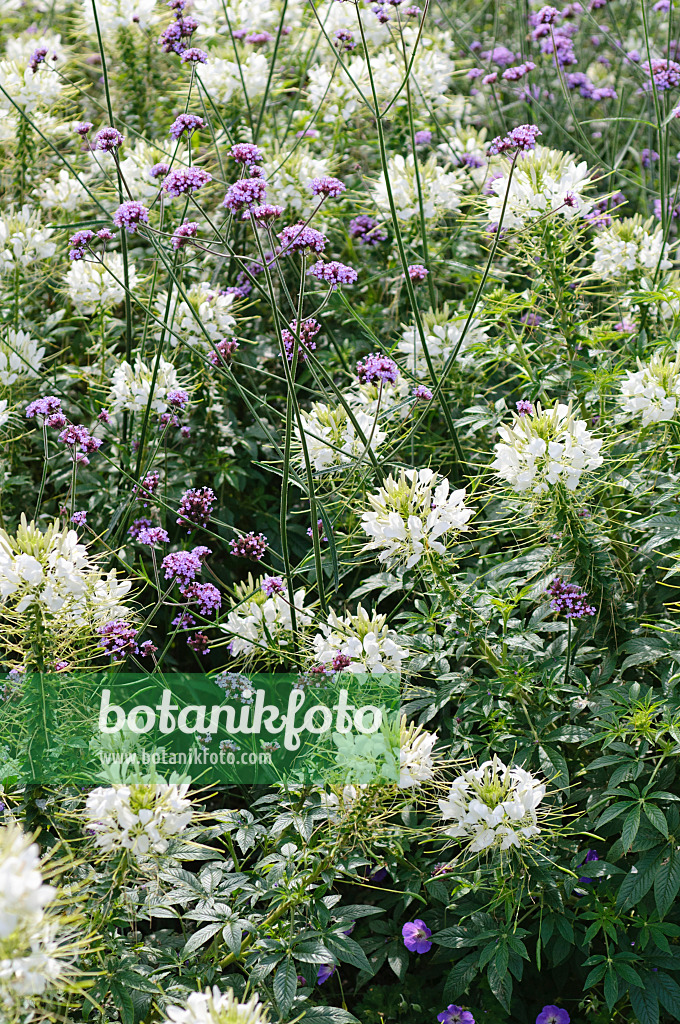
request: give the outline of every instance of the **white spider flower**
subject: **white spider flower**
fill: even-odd
[[[126,849],[141,867],[150,860],[166,853],[171,839],[185,830],[192,820],[194,813],[191,802],[186,796],[189,783],[177,784],[154,783],[125,785],[112,787],[99,787],[91,791],[87,798],[84,814],[87,829],[93,834],[96,845],[106,854],[114,854]]]
[[[452,314],[445,303],[441,310],[436,313],[428,312],[423,319],[423,323],[426,347],[435,373],[440,374],[454,352],[456,361],[463,366],[470,366],[474,361],[471,352],[473,347],[487,342],[487,324],[478,316],[473,316],[467,329],[463,334],[469,315],[463,308]],[[401,341],[397,344],[397,350],[405,359],[407,369],[421,379],[432,379],[419,330],[415,326],[403,328]]]
[[[167,1017],[163,1024],[267,1024],[268,1018],[264,1006],[254,994],[246,1003],[239,1002],[230,988],[224,994],[215,986],[211,989],[207,989],[203,992],[194,992],[189,995],[185,1007],[171,1006],[167,1007]]]
[[[129,145],[126,143],[119,153],[118,157],[121,173],[133,196],[147,205],[158,195],[162,178],[152,176],[151,171],[158,164],[171,165],[173,155],[171,146],[161,140],[152,144],[140,139]],[[116,164],[113,153],[99,150],[90,150],[89,155],[91,165],[89,169],[93,175],[100,176],[102,169],[115,178],[117,173]],[[172,198],[163,192],[163,200],[166,204],[172,201]]]
[[[467,524],[474,510],[465,505],[465,489],[450,491],[448,479],[442,478],[434,471],[428,468],[419,470],[402,470],[396,480],[390,475],[378,492],[368,497],[373,510],[362,513],[362,527],[371,540],[363,550],[379,551],[378,559],[390,568],[404,563],[407,569],[416,565],[427,551],[444,554],[446,548],[441,539],[447,534],[467,531]]]
[[[413,387],[411,382],[400,374],[396,382],[384,381],[380,384],[372,382],[356,382],[351,389],[346,393],[345,398],[354,411],[360,411],[373,421],[377,415],[379,420],[389,419],[396,415],[404,419],[411,412]]]
[[[233,31],[243,29],[247,32],[267,30],[275,34],[280,20],[281,10],[278,0],[226,0],[192,0],[192,12],[199,22],[196,36],[229,36],[227,24],[227,15]],[[300,14],[305,11],[305,3],[301,0],[289,0],[286,10],[286,23],[291,29],[300,25]]]
[[[521,154],[516,162],[508,190],[511,163],[504,158],[501,163],[501,176],[491,180],[488,187],[495,193],[487,198],[486,211],[490,223],[499,223],[507,193],[507,202],[502,220],[502,228],[520,228],[527,223],[551,214],[567,220],[582,217],[589,212],[593,204],[584,194],[590,183],[590,174],[586,162],[576,163],[571,153],[536,146],[535,150]]]
[[[432,221],[458,209],[462,193],[465,188],[465,178],[459,170],[447,170],[438,164],[436,154],[431,154],[425,163],[417,162],[422,194],[424,215],[427,220]],[[413,154],[409,154],[406,158],[399,154],[388,159],[388,174],[397,215],[400,220],[407,221],[420,215],[416,171]],[[385,177],[383,173],[372,190],[372,198],[382,212],[389,215],[390,207]]]
[[[96,0],[97,17],[102,36],[114,42],[120,29],[131,29],[141,31],[149,31],[163,18],[163,12],[156,3],[156,0]],[[93,6],[94,0],[81,0],[81,15],[85,30],[91,37],[96,37],[97,32]]]
[[[546,786],[529,772],[521,768],[509,768],[495,756],[477,768],[470,769],[454,780],[447,798],[438,802],[443,818],[454,822],[446,830],[447,836],[468,841],[471,852],[478,852],[491,848],[506,850],[512,847],[519,847],[539,834],[537,810],[546,793]]]
[[[347,814],[352,808],[362,791],[367,790],[367,784],[360,784],[356,786],[352,784],[347,784],[342,787],[337,787],[336,791],[324,792],[320,793],[320,806],[326,810],[329,821],[337,824],[341,819],[343,814]]]
[[[60,169],[56,179],[46,178],[34,189],[33,194],[44,210],[58,210],[71,213],[89,201],[88,193],[80,181],[64,169]]]
[[[273,171],[267,175],[268,191],[275,202],[298,214],[302,213],[311,214],[312,210],[318,203],[318,198],[312,195],[309,189],[309,182],[313,179],[331,174],[334,169],[328,160],[314,157],[301,146],[285,157],[275,151],[269,161]]]
[[[667,257],[670,247],[664,243],[661,223],[655,224],[652,218],[644,221],[638,213],[633,217],[612,221],[611,225],[599,231],[593,241],[593,273],[606,280],[612,280],[631,274],[642,274],[646,270],[669,270],[673,264]]]
[[[290,600],[285,590],[267,596],[261,588],[262,579],[255,582],[249,574],[248,581],[235,587],[236,601],[221,629],[232,637],[229,647],[232,657],[262,655],[280,648],[289,649],[293,638]],[[311,610],[304,605],[305,589],[298,589],[293,598],[296,614],[297,630],[307,628],[313,621]]]
[[[60,34],[43,31],[38,35],[29,30],[19,35],[7,38],[5,50],[5,58],[9,61],[14,61],[19,63],[28,64],[38,45],[47,49],[47,57],[53,64],[57,61],[63,61],[65,57],[64,47]]]
[[[229,102],[235,94],[241,95],[244,87],[249,99],[253,99],[263,94],[266,88],[269,75],[269,62],[263,53],[252,53],[239,65],[233,61],[214,57],[205,65],[200,65],[197,76],[214,102],[225,104]]]
[[[400,767],[399,788],[414,788],[434,778],[435,764],[432,752],[437,739],[437,733],[431,733],[412,723],[408,724],[404,715],[401,720],[400,731]]]
[[[86,316],[109,311],[123,301],[125,296],[124,281],[124,266],[122,256],[118,253],[113,252],[104,254],[101,262],[89,259],[85,259],[72,262],[66,275],[65,282],[69,297],[78,310]],[[134,264],[129,263],[129,285],[132,292],[138,287],[139,281]]]
[[[212,288],[207,281],[192,284],[186,291],[188,303],[176,296],[170,310],[168,321],[173,333],[169,334],[169,340],[172,347],[176,347],[180,341],[197,348],[204,353],[213,351],[206,337],[206,332],[214,344],[223,339],[233,336],[236,322],[231,312],[234,299],[234,294],[224,294],[217,289]],[[161,320],[165,319],[167,304],[167,295],[160,292],[156,304],[156,310]]]
[[[546,493],[552,485],[563,483],[570,492],[576,489],[583,473],[593,471],[603,464],[603,457],[599,454],[603,441],[593,437],[584,420],[577,419],[569,406],[557,402],[553,409],[544,411],[538,402],[534,411],[523,415],[515,413],[512,425],[502,425],[498,431],[501,441],[494,446],[496,457],[492,465],[497,475],[508,482],[514,490],[521,493],[529,490],[535,494]]]
[[[28,1019],[36,1009],[36,1000],[55,986],[66,982],[70,972],[69,960],[73,960],[73,951],[66,948],[70,938],[65,923],[54,906],[57,890],[44,882],[38,846],[13,823],[6,827],[0,826],[0,1018],[7,1021]]]
[[[309,412],[301,411],[301,418],[308,453],[311,464],[317,470],[340,468],[357,460],[365,455],[368,447],[375,453],[387,437],[374,418],[357,409],[352,413],[365,439],[361,439],[354,425],[343,405],[332,406],[315,402]],[[305,466],[299,429],[296,425],[294,432],[296,447],[296,459],[300,465]]]
[[[115,413],[125,410],[131,412],[144,412],[148,406],[152,385],[155,363],[148,366],[137,356],[133,367],[125,360],[114,370],[109,398],[111,411]],[[168,393],[174,390],[187,390],[179,381],[174,364],[160,358],[153,388],[153,397],[151,403],[151,411],[158,414],[166,412],[169,407],[167,400]]]
[[[60,528],[56,521],[43,533],[22,514],[20,525],[14,538],[0,529],[0,604],[13,616],[19,615],[38,605],[48,617],[77,626],[105,622],[125,616],[128,611],[122,601],[132,588],[131,580],[117,580],[116,569],[104,574],[89,556],[86,546],[80,543],[74,530]]]
[[[386,616],[375,612],[371,615],[359,604],[355,615],[339,616],[331,609],[326,623],[320,626],[320,631],[313,639],[314,656],[317,663],[357,674],[367,673],[376,674],[400,671],[403,660],[409,656],[409,650],[399,645],[397,634],[387,626]]]
[[[674,358],[661,351],[654,352],[648,364],[637,359],[638,368],[636,372],[626,371],[627,377],[621,384],[621,395],[619,401],[624,412],[641,415],[643,428],[654,423],[674,420],[680,405],[680,348]]]
[[[13,272],[17,267],[25,269],[39,261],[50,258],[56,251],[56,243],[51,240],[53,233],[52,228],[41,226],[41,212],[25,205],[18,209],[11,206],[0,216],[0,275]]]
[[[13,385],[18,381],[37,377],[45,354],[45,349],[25,331],[9,328],[4,337],[0,339],[0,385],[7,387]]]
[[[51,61],[47,60],[39,64],[34,72],[28,65],[28,60],[0,60],[0,85],[12,99],[16,105],[29,114],[39,107],[44,108],[53,106],[60,99],[63,89],[63,80],[55,70]],[[14,107],[3,93],[0,93],[0,106],[7,110]]]

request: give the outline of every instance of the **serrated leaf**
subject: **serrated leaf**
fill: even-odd
[[[659,1020],[659,1002],[656,994],[650,987],[646,986],[642,988],[634,988],[630,990],[629,995],[632,1009],[635,1014],[639,1024],[658,1024]]]
[[[675,899],[680,888],[680,857],[671,844],[669,848],[669,855],[667,861],[661,864],[654,881],[654,894],[657,910],[660,918],[664,917],[674,903]]]
[[[182,951],[181,955],[186,958],[195,952],[221,930],[224,925],[220,922],[213,922],[196,931],[187,941]]]
[[[656,972],[645,977],[645,982],[651,986],[661,1004],[675,1019],[680,1020],[680,987],[675,980],[665,973]]]
[[[639,829],[641,813],[639,805],[635,805],[627,814],[623,824],[621,840],[624,851],[628,851],[630,849]]]
[[[297,990],[297,971],[294,963],[290,959],[283,962],[277,970],[274,978],[273,987],[275,999],[281,1015],[284,1018],[288,1016]]]
[[[341,1008],[329,1006],[318,1006],[307,1009],[302,1019],[301,1024],[361,1024],[356,1017],[347,1011]]]
[[[509,1012],[513,985],[511,976],[507,971],[500,975],[493,962],[489,966],[487,974],[490,988],[492,992],[507,1012]]]
[[[359,943],[347,936],[334,934],[325,936],[325,943],[332,952],[338,959],[348,963],[357,968],[372,974],[372,968],[363,949]]]

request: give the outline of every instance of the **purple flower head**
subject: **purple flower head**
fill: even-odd
[[[657,0],[657,2],[653,5],[652,10],[655,12],[660,12],[664,13],[671,10],[671,0]]]
[[[317,253],[324,252],[328,239],[322,233],[301,223],[285,227],[278,235],[282,243],[281,254],[287,254],[291,252],[301,252],[307,249]]]
[[[520,320],[526,327],[535,327],[541,324],[543,318],[538,314],[531,311],[527,311],[521,315]]]
[[[87,511],[75,511],[71,517],[71,521],[77,525],[82,526],[86,525],[87,515]]]
[[[181,611],[171,622],[171,624],[181,629],[191,629],[196,625],[196,621],[190,613],[186,611]]]
[[[490,51],[484,51],[481,55],[482,59],[496,64],[501,67],[506,67],[513,64],[520,56],[503,45],[499,45]]]
[[[443,1012],[437,1015],[437,1020],[443,1024],[475,1024],[474,1018],[471,1012],[467,1011],[456,1005],[450,1004]]]
[[[230,540],[231,554],[237,557],[243,557],[254,561],[258,561],[262,559],[266,552],[268,542],[266,537],[263,533],[256,534],[252,531],[240,537]]]
[[[102,241],[110,241],[115,237],[113,232],[109,228],[105,227],[100,229],[96,232],[96,236]]]
[[[134,626],[123,620],[117,619],[106,623],[99,627],[97,631],[101,637],[100,646],[107,654],[124,656],[129,653],[138,654],[137,637],[137,632]]]
[[[199,655],[206,656],[210,653],[209,640],[206,634],[202,632],[197,632],[194,636],[187,639],[187,645]]]
[[[183,551],[173,552],[165,556],[161,565],[164,571],[166,579],[177,579],[181,585],[185,585],[193,581],[201,569],[201,559],[207,554],[211,553],[209,549],[203,546],[199,546],[189,551]]]
[[[402,933],[404,944],[408,950],[421,954],[426,953],[431,949],[432,943],[428,941],[432,933],[421,919],[416,919],[412,922],[409,922],[403,925]]]
[[[182,389],[177,389],[167,392],[167,398],[168,403],[171,407],[184,410],[189,401],[189,396],[187,392]]]
[[[337,672],[341,672],[351,664],[351,658],[338,650],[335,656],[330,663],[333,671]]]
[[[204,127],[204,120],[199,116],[194,114],[184,113],[177,117],[169,129],[169,133],[174,139],[178,140],[185,134],[190,137],[195,131]]]
[[[507,69],[502,73],[502,78],[507,81],[517,81],[523,78],[537,67],[534,62],[529,61]]]
[[[118,130],[113,127],[104,127],[98,131],[95,137],[95,148],[103,151],[110,152],[116,151],[122,144],[124,140],[124,136]]]
[[[319,966],[317,974],[317,983],[320,985],[326,982],[336,971],[336,964],[323,964]]]
[[[272,40],[272,35],[267,31],[248,33],[245,37],[245,43],[256,46],[266,44]]]
[[[346,191],[346,187],[344,183],[335,177],[327,176],[322,176],[314,179],[310,182],[308,187],[313,195],[317,196],[321,195],[327,197],[336,198]]]
[[[354,40],[352,32],[346,29],[342,28],[334,31],[334,37],[336,41],[335,45],[340,47],[344,52],[350,52],[356,48],[356,43]]]
[[[429,129],[425,129],[415,132],[414,136],[415,146],[423,145],[427,145],[431,142],[432,138],[432,133]]]
[[[244,219],[251,218],[259,223],[269,223],[281,216],[284,211],[284,207],[274,204],[267,203],[252,208],[248,211],[244,211]]]
[[[322,519],[317,519],[317,532],[319,536],[321,543],[328,543],[328,539],[325,535],[324,527]],[[311,526],[307,530],[307,535],[313,540],[313,530]]]
[[[129,535],[134,539],[138,538],[143,531],[152,526],[151,520],[145,517],[141,517],[133,521],[128,531]]]
[[[158,649],[156,645],[154,645],[152,641],[148,640],[140,644],[140,650],[139,652],[142,657],[148,657],[155,653]]]
[[[138,530],[137,539],[140,544],[151,546],[169,542],[169,536],[166,530],[161,527],[148,525]]]
[[[537,137],[543,135],[536,125],[525,124],[527,125],[521,125],[513,129],[504,136],[496,137],[492,142],[489,148],[489,153],[494,155],[506,152],[523,151],[534,150]]]
[[[680,215],[680,203],[674,205],[671,197],[667,197],[667,213],[670,218],[677,219]],[[662,220],[662,205],[660,199],[654,199],[654,215],[658,220]]]
[[[649,81],[646,82],[644,87],[646,91],[651,91],[653,82],[658,91],[663,91],[673,88],[677,88],[680,84],[680,64],[668,59],[656,59],[646,61],[640,66],[649,76]]]
[[[475,80],[482,77],[484,73],[483,69],[479,68],[470,68],[467,73],[467,77],[472,80]]]
[[[113,216],[113,222],[118,227],[124,228],[130,233],[135,233],[140,224],[145,224],[149,222],[149,210],[139,201],[131,200],[123,203],[118,207]]]
[[[262,162],[264,158],[263,152],[258,146],[251,143],[237,143],[232,146],[229,155],[238,163],[246,165],[250,165]]]
[[[223,206],[227,208],[233,213],[239,212],[246,206],[248,207],[262,203],[266,197],[266,183],[260,178],[253,177],[245,179],[241,179],[230,186],[223,201]]]
[[[93,437],[85,426],[70,424],[62,432],[59,436],[60,441],[73,449],[78,448],[81,452],[88,453],[92,453],[98,450],[103,443],[101,439]]]
[[[215,344],[216,351],[209,352],[208,361],[214,366],[218,366],[221,364],[228,365],[231,363],[233,354],[239,347],[239,343],[233,339],[222,339]]]
[[[218,611],[221,607],[222,600],[220,592],[213,584],[207,583],[192,583],[183,588],[182,592],[188,601],[198,604],[200,614],[208,618],[214,611]]]
[[[581,862],[585,864],[597,861],[599,860],[599,856],[596,850],[592,849],[589,849],[583,862]],[[578,880],[580,884],[592,884],[592,878],[588,877],[580,877]]]
[[[185,221],[176,228],[172,235],[171,242],[172,248],[176,251],[189,244],[189,240],[197,236],[199,226],[197,222]]]
[[[555,1005],[545,1005],[542,1010],[538,1015],[536,1019],[536,1024],[570,1024],[570,1016],[566,1010]]]
[[[396,383],[399,377],[399,370],[396,363],[388,357],[377,353],[371,353],[364,360],[357,363],[357,375],[360,383]]]
[[[354,269],[346,265],[336,261],[331,261],[325,264],[319,261],[310,268],[309,272],[319,280],[327,283],[331,285],[331,290],[336,290],[339,284],[352,284],[356,282],[358,275]]]
[[[158,487],[160,480],[160,476],[158,471],[149,471],[139,485],[134,485],[133,490],[133,494],[139,494],[139,498],[146,506],[147,500],[154,495]]]
[[[296,344],[296,334],[299,334],[298,357],[302,361],[306,360],[308,352],[316,350],[316,343],[314,339],[321,329],[320,323],[311,318],[302,322],[298,331],[297,320],[293,320],[289,325],[289,329],[282,330],[282,339],[289,363],[293,361]]]
[[[404,14],[409,17],[416,17],[422,13],[422,9],[415,5],[413,5],[408,7],[404,10]]]
[[[168,195],[176,197],[181,195],[194,193],[212,180],[212,174],[198,167],[188,167],[171,171],[164,179],[161,187]]]
[[[71,248],[69,251],[69,259],[76,261],[84,258],[88,247],[91,240],[95,237],[95,233],[88,229],[76,232],[69,240],[69,244]]]
[[[498,77],[498,71],[494,71],[482,77],[482,85],[488,85],[493,84],[497,81]]]
[[[415,399],[425,401],[431,401],[433,398],[433,392],[429,388],[422,384],[415,386],[412,393]]]
[[[189,489],[182,495],[178,510],[179,515],[176,522],[181,525],[190,525],[189,534],[193,525],[207,526],[216,498],[213,490],[207,486],[199,489],[195,488]]]
[[[552,582],[548,590],[552,597],[551,604],[551,609],[559,614],[563,614],[568,619],[578,619],[596,614],[596,608],[587,604],[587,592],[578,585],[565,583],[557,576]]]
[[[388,235],[387,231],[377,223],[374,219],[367,215],[362,214],[351,220],[349,224],[349,235],[363,245],[374,246],[387,239]]]
[[[150,167],[148,173],[150,178],[155,180],[166,177],[170,170],[170,165],[164,162],[159,162]]]
[[[516,402],[516,407],[518,416],[522,417],[533,414],[534,410],[534,406],[529,400],[521,399]]]
[[[645,168],[650,168],[653,164],[659,160],[659,155],[656,151],[646,148],[641,150],[640,158],[642,166]]]
[[[264,593],[268,598],[275,594],[282,594],[286,592],[286,587],[282,578],[277,576],[265,576],[262,581],[261,588]]]
[[[407,267],[409,277],[412,281],[419,282],[424,280],[428,276],[429,272],[423,265],[419,264],[414,264]]]
[[[196,47],[191,47],[184,50],[181,54],[180,61],[184,64],[195,64],[200,63],[205,64],[208,60],[208,56],[207,52]]]
[[[88,121],[81,121],[76,124],[74,130],[78,134],[83,138],[85,138],[93,127],[93,123]]]

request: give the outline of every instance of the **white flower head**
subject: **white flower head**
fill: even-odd
[[[270,652],[290,649],[293,637],[292,628],[291,605],[287,592],[266,595],[261,588],[262,579],[255,581],[249,573],[247,581],[235,587],[235,599],[222,630],[232,637],[229,647],[232,657],[243,655],[252,658],[258,655],[266,658]],[[296,615],[296,623],[298,630],[307,628],[313,620],[310,610],[304,606],[305,590],[300,588],[294,595],[293,599]]]
[[[28,58],[21,60],[0,60],[0,84],[6,92],[0,94],[0,108],[7,110],[14,109],[5,94],[11,96],[14,103],[29,115],[38,108],[50,108],[60,99],[63,89],[63,81],[49,59],[40,63],[34,72],[29,66]]]
[[[576,163],[572,154],[537,146],[534,150],[522,153],[515,163],[514,170],[510,179],[510,162],[504,158],[500,175],[489,182],[489,187],[494,193],[487,198],[486,211],[490,223],[500,223],[504,204],[505,210],[502,220],[503,228],[520,228],[530,222],[550,214],[565,220],[582,217],[589,212],[593,204],[584,194],[589,186],[590,174],[586,162]]]
[[[153,397],[151,403],[151,411],[160,415],[168,410],[167,394],[174,390],[186,390],[186,386],[180,383],[174,365],[161,358],[158,363],[156,378],[154,382],[154,365],[147,365],[137,356],[133,367],[125,360],[114,370],[109,398],[111,411],[144,412],[147,408],[153,387]]]
[[[362,527],[371,540],[363,550],[379,551],[378,558],[389,567],[404,564],[407,569],[417,564],[426,552],[431,551],[442,555],[445,551],[444,536],[468,530],[467,524],[474,511],[465,505],[465,489],[450,491],[449,481],[430,469],[402,470],[398,477],[389,476],[382,487],[368,499],[372,510],[362,513]]]
[[[638,213],[633,217],[612,221],[611,225],[600,230],[593,240],[593,273],[606,280],[612,280],[629,275],[639,276],[646,271],[667,270],[672,267],[672,262],[668,259],[669,245],[664,243],[662,225],[654,223],[652,217],[644,222]]]
[[[399,788],[415,788],[434,778],[435,770],[435,764],[433,756],[433,749],[438,737],[436,733],[430,733],[425,730],[422,725],[417,726],[413,723],[408,724],[404,715],[401,720],[400,731],[400,769]]]
[[[501,441],[494,446],[496,457],[492,465],[497,475],[509,483],[515,492],[547,493],[551,487],[561,482],[570,492],[576,489],[584,472],[591,472],[603,464],[603,457],[599,454],[603,441],[592,437],[585,420],[577,419],[569,406],[557,402],[552,410],[544,410],[538,402],[535,410],[525,415],[514,414],[513,425],[502,425],[498,431]]]
[[[213,101],[222,104],[228,103],[234,95],[241,95],[244,87],[249,99],[255,99],[264,93],[269,76],[269,62],[263,53],[251,53],[240,65],[233,61],[213,56],[206,65],[200,65],[197,76]]]
[[[402,661],[409,656],[409,650],[399,644],[397,634],[387,626],[387,617],[374,611],[371,615],[359,604],[355,615],[339,616],[331,609],[327,621],[312,640],[316,662],[327,667],[334,667],[334,663],[345,671],[360,674],[364,673],[381,674],[388,672],[400,672]]]
[[[264,1006],[254,994],[246,1003],[240,1003],[230,988],[223,994],[216,986],[203,992],[190,993],[185,1007],[171,1006],[167,1008],[167,1017],[163,1024],[267,1024],[268,1018]]]
[[[171,346],[176,347],[180,340],[204,352],[214,351],[206,337],[206,332],[214,344],[223,339],[232,337],[236,326],[236,322],[231,312],[234,299],[234,294],[225,294],[214,288],[205,280],[191,285],[186,292],[188,303],[177,297],[168,319],[173,331],[169,336]],[[160,292],[156,305],[159,318],[164,319],[167,306],[167,295]]]
[[[109,311],[123,301],[125,296],[124,281],[124,265],[122,257],[118,252],[104,253],[101,262],[91,259],[85,259],[72,262],[66,275],[65,282],[70,299],[79,311],[86,315]],[[129,263],[129,286],[132,293],[138,287],[139,281],[134,264]]]
[[[170,840],[185,830],[192,820],[194,813],[190,800],[186,797],[188,782],[181,785],[160,783],[95,788],[88,796],[84,812],[87,829],[93,834],[96,845],[105,853],[114,855],[123,850],[128,851],[135,862],[142,867],[168,851]]]
[[[458,209],[466,181],[460,170],[447,170],[438,164],[436,154],[432,154],[424,163],[418,162],[418,171],[423,202],[423,210],[426,220],[433,221]],[[413,153],[405,158],[398,154],[388,159],[388,175],[397,214],[400,220],[407,221],[420,215],[419,190]],[[390,207],[385,176],[382,173],[372,192],[373,200],[380,210],[389,215]]]
[[[364,439],[360,435],[347,411],[342,405],[332,406],[322,403],[314,403],[309,412],[302,411],[301,416],[306,445],[311,464],[317,471],[340,468],[356,461],[365,455],[367,447],[376,452],[388,436],[371,416],[357,408],[353,413]],[[305,466],[299,430],[296,426],[294,433],[296,445],[296,458],[300,465]]]
[[[59,169],[56,179],[47,177],[34,189],[33,194],[44,210],[54,210],[71,213],[80,207],[83,203],[88,201],[88,194],[80,180],[64,169]]]
[[[37,377],[45,354],[45,348],[36,341],[25,331],[8,328],[4,336],[0,335],[0,385],[8,387],[19,381]]]
[[[463,367],[472,365],[474,361],[472,351],[475,347],[486,343],[488,326],[477,314],[471,318],[466,330],[468,314],[463,307],[456,312],[450,311],[446,302],[441,309],[434,314],[431,310],[423,318],[425,343],[430,362],[436,374],[440,374],[455,351],[455,361]],[[405,359],[407,368],[420,379],[431,379],[427,356],[418,330],[415,325],[403,329],[402,339],[397,346],[397,350]]]
[[[454,821],[445,831],[446,835],[467,842],[472,853],[492,848],[506,850],[512,847],[519,848],[539,834],[537,810],[546,793],[546,785],[522,768],[509,768],[495,755],[479,767],[468,770],[454,780],[447,798],[439,801],[442,818]]]
[[[0,276],[12,272],[17,268],[27,269],[37,262],[50,258],[56,251],[56,243],[51,240],[53,229],[41,226],[41,212],[25,205],[18,209],[10,206],[0,216]]]
[[[106,38],[114,42],[120,29],[130,29],[149,32],[163,17],[164,12],[160,4],[153,0],[96,0],[96,9],[101,33]],[[96,37],[97,31],[93,6],[94,0],[81,0],[82,21],[88,35]]]
[[[660,422],[669,421],[675,418],[680,407],[680,348],[674,358],[661,351],[655,352],[647,364],[637,359],[638,368],[636,372],[626,371],[626,378],[621,384],[621,395],[619,401],[623,411],[641,417],[643,427]]]

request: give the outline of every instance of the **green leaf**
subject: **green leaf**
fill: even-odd
[[[452,1001],[465,991],[478,972],[478,954],[474,951],[461,960],[452,968],[447,977],[444,988],[444,1002]]]
[[[668,838],[668,826],[664,815],[660,808],[650,803],[645,803],[644,808],[645,814],[654,827],[663,834],[665,838]]]
[[[278,969],[274,978],[273,987],[275,999],[281,1015],[284,1018],[288,1016],[293,1003],[297,988],[297,971],[295,965],[290,958],[282,963]]]
[[[668,860],[660,866],[654,882],[654,895],[657,909],[660,919],[665,916],[673,904],[680,888],[680,857],[670,844]]]
[[[615,971],[610,967],[605,974],[603,989],[606,1003],[610,1012],[617,1001],[619,984]]]
[[[222,935],[231,952],[238,956],[241,952],[242,936],[242,930],[239,924],[235,922],[227,922],[222,929]]]
[[[328,947],[338,959],[351,964],[351,965],[372,975],[373,971],[372,967],[363,949],[359,943],[347,936],[334,934],[325,936],[325,942]]]
[[[667,850],[666,846],[648,852],[634,868],[625,876],[620,887],[617,899],[617,908],[625,910],[635,906],[646,894],[653,885],[658,869]]]
[[[361,1024],[356,1017],[347,1011],[341,1008],[329,1006],[317,1006],[308,1008],[302,1018],[301,1024]]]
[[[646,976],[645,981],[654,991],[660,1003],[675,1019],[680,1020],[680,987],[675,980],[665,973],[657,972]]]
[[[626,816],[623,824],[621,840],[624,851],[628,851],[630,849],[639,829],[641,813],[639,805],[635,805]]]
[[[568,768],[566,760],[562,754],[554,748],[550,747],[539,746],[538,752],[540,765],[543,772],[548,778],[553,783],[560,789],[568,789],[570,784]]]
[[[656,993],[652,991],[650,987],[646,986],[642,988],[634,988],[630,990],[629,995],[632,1008],[640,1024],[658,1024],[659,1020],[659,1003]]]
[[[490,963],[487,974],[490,988],[492,992],[507,1012],[509,1012],[513,985],[511,976],[507,971],[501,975],[496,968],[494,963]]]
[[[203,927],[190,936],[182,951],[181,956],[186,958],[195,952],[221,930],[224,925],[220,922],[214,922]]]

